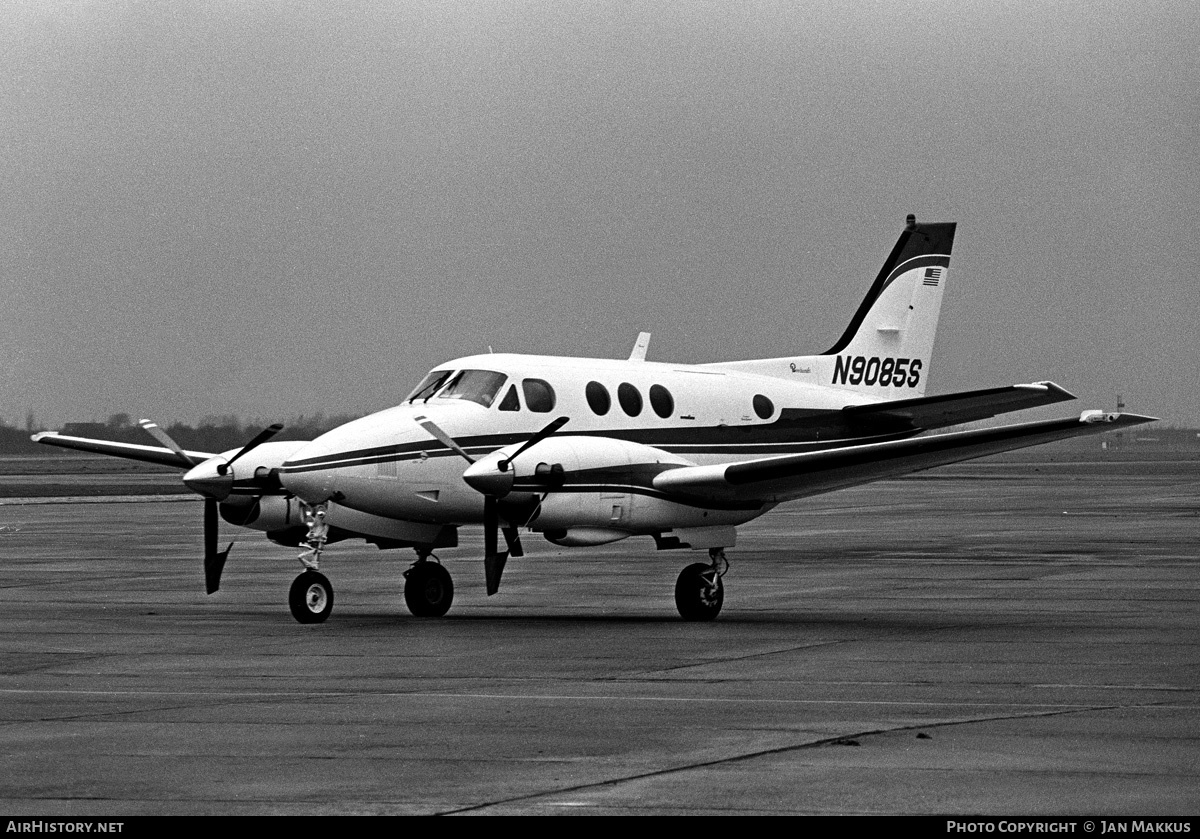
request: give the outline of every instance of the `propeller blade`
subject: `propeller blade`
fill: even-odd
[[[219,590],[220,580],[232,543],[223,551],[218,551],[218,502],[211,498],[206,498],[204,504],[204,545],[205,549],[204,564],[206,587],[206,593],[211,595]]]
[[[226,471],[235,461],[275,435],[283,429],[283,424],[275,423],[266,428],[257,435],[250,441],[228,461],[223,465]]]
[[[150,419],[141,419],[138,424],[159,442],[176,454],[184,464],[190,467],[199,464],[201,460],[189,457],[177,443],[160,427]]]
[[[498,501],[494,496],[485,496],[484,511],[485,545],[485,576],[486,588],[488,596],[495,594],[498,590],[503,570],[509,554],[498,550],[498,536],[499,528]]]
[[[520,540],[518,528],[509,526],[500,529],[504,537],[509,550],[509,555],[513,557],[524,557],[523,550]]]
[[[544,427],[522,445],[510,456],[498,462],[497,466],[502,471],[507,471],[509,466],[519,455],[558,431],[569,421],[569,417],[564,416],[554,420]]]
[[[497,499],[493,496],[487,495],[484,501],[485,554],[490,555],[498,552],[498,540],[499,520],[497,506]]]
[[[456,441],[433,422],[426,417],[423,416],[413,417],[413,420],[440,442],[472,464],[476,462],[476,458],[467,453]]]

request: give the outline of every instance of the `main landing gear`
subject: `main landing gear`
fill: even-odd
[[[709,552],[711,560],[710,564],[694,563],[683,569],[677,580],[675,590],[675,599],[678,611],[683,619],[689,621],[709,621],[717,617],[723,604],[723,588],[722,577],[728,569],[728,563],[723,548],[712,548]]]
[[[446,614],[452,604],[454,589],[452,579],[449,573],[436,559],[430,560],[431,554],[418,553],[418,561],[404,573],[405,582],[404,591],[405,602],[411,613],[418,617],[440,617]]]

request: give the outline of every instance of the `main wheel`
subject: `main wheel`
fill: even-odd
[[[723,602],[723,584],[712,564],[696,563],[685,567],[678,577],[675,589],[675,599],[678,611],[685,621],[705,621],[714,619],[720,612]]]
[[[439,563],[425,560],[418,562],[405,573],[404,597],[407,607],[414,616],[423,617],[439,617],[445,615],[452,603],[454,589],[450,573]]]
[[[334,596],[332,587],[328,579],[321,573],[311,570],[306,570],[293,581],[289,593],[289,607],[296,620],[304,624],[320,623],[326,620],[332,610]]]

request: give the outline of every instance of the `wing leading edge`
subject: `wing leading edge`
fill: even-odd
[[[34,442],[76,450],[119,457],[180,468],[191,468],[191,466],[183,463],[175,452],[167,448],[61,435],[56,432],[41,432],[30,437]],[[199,463],[214,457],[212,453],[185,451],[185,455]]]
[[[1077,417],[942,434],[814,452],[708,466],[682,467],[661,473],[654,478],[655,488],[690,501],[755,501],[779,503],[935,467],[1076,436],[1105,432],[1157,420],[1153,417],[1088,411]]]

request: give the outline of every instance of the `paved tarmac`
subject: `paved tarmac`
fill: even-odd
[[[322,565],[337,590],[334,614],[323,626],[300,626],[288,614],[285,591],[299,569],[292,552],[240,530],[220,594],[205,597],[200,570],[200,501],[0,504],[0,810],[11,815],[521,813],[1195,815],[1200,809],[1200,472],[1195,465],[983,465],[845,491],[791,505],[739,530],[722,616],[710,625],[679,621],[671,597],[675,575],[698,554],[654,551],[648,538],[592,549],[561,549],[528,536],[529,557],[511,561],[499,595],[485,598],[479,535],[463,532],[463,547],[442,554],[457,583],[455,607],[442,619],[414,619],[402,608],[400,577],[412,554],[338,543]]]

